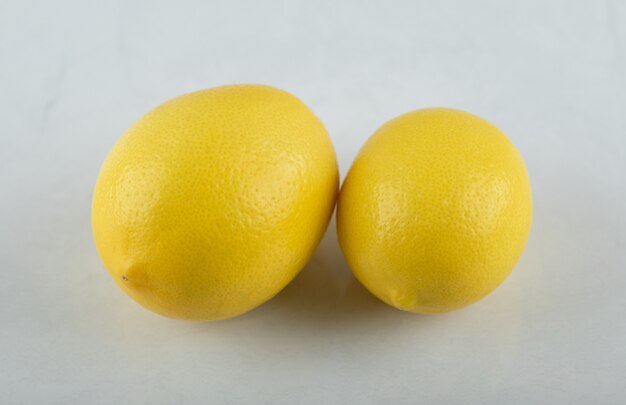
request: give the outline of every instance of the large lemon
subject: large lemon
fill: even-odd
[[[457,110],[438,108],[420,110],[403,115],[385,124],[366,143],[355,160],[342,187],[338,203],[337,224],[338,237],[345,256],[356,277],[375,295],[387,303],[400,309],[422,313],[439,313],[458,309],[479,300],[497,287],[511,271],[522,252],[530,230],[532,211],[530,184],[523,160],[514,146],[495,126],[476,116]]]
[[[338,185],[338,173],[334,149],[322,124],[302,102],[284,91],[262,85],[232,85],[201,91],[174,98],[149,112],[131,127],[115,145],[102,166],[93,195],[92,222],[96,245],[104,263],[114,280],[129,296],[148,309],[173,318],[204,320],[222,319],[245,313],[271,298],[290,282],[309,259],[325,230],[334,207]]]

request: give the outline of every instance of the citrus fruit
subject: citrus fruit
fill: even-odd
[[[334,150],[324,126],[301,101],[286,92],[264,85],[232,85],[195,92],[172,99],[144,115],[117,142],[102,165],[93,196],[92,225],[96,245],[105,266],[119,287],[142,306],[163,315],[181,319],[208,320],[229,318],[249,311],[272,297],[290,282],[306,263],[323,235],[334,207],[338,186],[338,172]]]
[[[419,313],[441,313],[464,307],[482,298],[496,288],[510,273],[523,251],[531,227],[532,208],[530,183],[522,157],[506,136],[490,123],[472,114],[452,109],[436,108],[415,111],[396,118],[383,125],[365,144],[354,161],[340,192],[337,211],[337,229],[339,241],[347,261],[357,279],[377,297],[396,308]]]

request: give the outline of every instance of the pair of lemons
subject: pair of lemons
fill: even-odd
[[[283,91],[262,85],[230,85],[179,96],[159,106],[138,120],[115,145],[101,168],[93,196],[92,222],[96,245],[104,263],[117,285],[142,306],[163,315],[179,319],[209,320],[229,318],[251,310],[280,292],[304,266],[323,236],[338,199],[337,230],[341,248],[356,277],[378,298],[399,309],[422,313],[441,313],[472,304],[496,288],[510,272],[524,249],[531,223],[531,190],[524,162],[512,143],[497,128],[481,118],[458,110],[437,108],[414,111],[387,122],[367,141],[355,160],[339,193],[339,177],[334,149],[323,125],[299,99]]]

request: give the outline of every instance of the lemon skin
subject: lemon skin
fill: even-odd
[[[442,313],[462,308],[479,300],[495,289],[510,273],[522,253],[530,231],[532,216],[531,187],[523,159],[508,138],[492,124],[472,114],[452,109],[435,108],[415,111],[396,118],[383,125],[366,143],[357,156],[341,189],[337,210],[337,229],[339,242],[348,263],[354,274],[366,288],[383,301],[399,309],[420,313]]]
[[[200,91],[175,98],[150,111],[132,126],[115,145],[102,166],[93,194],[92,225],[96,246],[105,265],[117,285],[133,299],[150,310],[172,318],[199,320],[225,319],[245,313],[271,298],[290,282],[307,262],[324,233],[333,210],[338,188],[338,171],[333,146],[322,123],[300,100],[286,92],[264,85],[231,85]]]

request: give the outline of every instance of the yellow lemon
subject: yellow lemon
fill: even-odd
[[[342,187],[338,201],[337,224],[338,237],[345,256],[356,277],[375,295],[388,304],[400,309],[420,313],[439,313],[458,309],[479,300],[497,287],[509,274],[523,251],[530,230],[532,213],[531,188],[523,160],[513,144],[492,124],[474,115],[453,109],[436,108],[414,111],[387,122],[369,139],[357,156]]]
[[[133,125],[115,145],[102,166],[95,188],[92,207],[92,224],[96,245],[104,264],[119,287],[142,306],[163,315],[179,319],[210,320],[232,317],[249,311],[272,297],[290,282],[306,263],[323,235],[334,207],[338,186],[338,172],[334,149],[323,125],[301,101],[284,91],[261,85],[233,85],[204,90],[174,98],[149,112]]]

